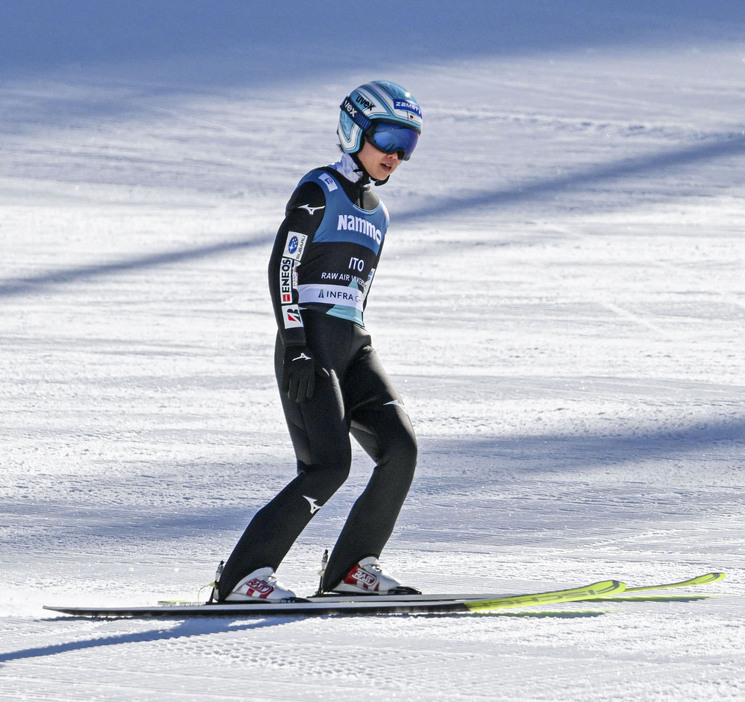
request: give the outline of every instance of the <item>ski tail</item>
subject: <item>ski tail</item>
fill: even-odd
[[[556,590],[540,593],[520,595],[512,595],[489,600],[471,601],[464,602],[464,606],[471,612],[487,612],[516,607],[526,607],[553,604],[605,597],[624,592],[627,588],[624,583],[614,580],[607,580],[576,588]]]

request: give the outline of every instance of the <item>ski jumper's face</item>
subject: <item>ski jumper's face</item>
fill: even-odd
[[[368,174],[375,180],[382,181],[389,177],[401,163],[401,159],[397,153],[387,154],[376,148],[370,141],[365,140],[362,149],[356,154]]]

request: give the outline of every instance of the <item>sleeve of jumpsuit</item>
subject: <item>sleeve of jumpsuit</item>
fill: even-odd
[[[278,231],[270,258],[268,272],[270,293],[280,338],[285,347],[305,345],[306,339],[302,316],[298,303],[296,268],[302,264],[303,256],[310,246],[314,235],[323,218],[326,201],[324,193],[320,186],[311,182],[305,182],[294,192],[287,205],[284,219]]]

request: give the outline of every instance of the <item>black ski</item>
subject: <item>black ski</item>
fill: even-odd
[[[591,598],[610,596],[624,591],[625,585],[614,579],[576,588],[562,589],[545,592],[495,596],[477,596],[473,599],[423,599],[419,596],[370,596],[363,599],[335,598],[331,601],[323,597],[305,600],[299,598],[285,602],[250,601],[238,604],[163,604],[155,606],[114,607],[44,606],[45,609],[83,617],[168,617],[175,618],[228,616],[238,618],[276,616],[325,616],[397,614],[435,614],[457,612],[490,612],[510,608],[562,603]],[[397,597],[420,597],[416,600],[406,599],[402,600]]]

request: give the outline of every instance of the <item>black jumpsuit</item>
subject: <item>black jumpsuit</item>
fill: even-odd
[[[353,182],[331,167],[312,171],[301,182],[288,203],[284,220],[278,231],[269,266],[269,284],[278,327],[274,368],[281,389],[285,347],[308,348],[329,377],[318,377],[312,398],[298,404],[281,392],[282,404],[297,459],[297,477],[255,515],[226,563],[219,585],[219,597],[224,599],[243,578],[256,569],[269,566],[276,570],[296,539],[315,514],[348,478],[351,462],[350,432],[376,464],[369,483],[354,505],[330,557],[322,582],[323,590],[332,590],[359,559],[369,556],[378,557],[391,534],[413,478],[417,454],[416,437],[401,399],[383,368],[362,323],[362,313],[382,247],[388,216],[365,176]]]

